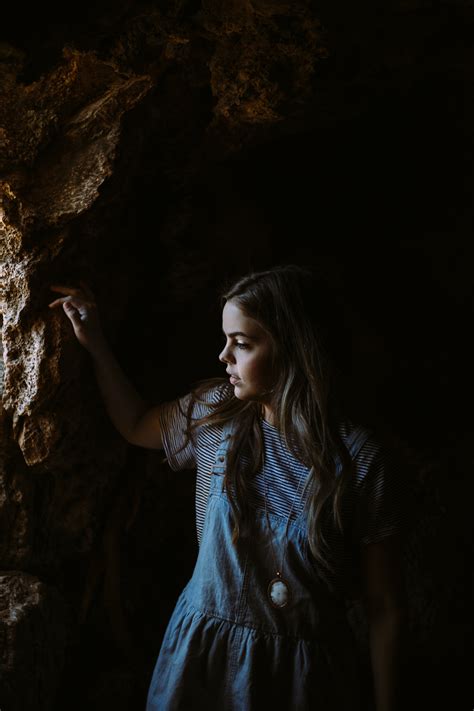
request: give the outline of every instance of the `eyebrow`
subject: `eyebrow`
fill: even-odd
[[[243,332],[239,331],[235,331],[228,334],[227,333],[228,337],[242,336],[250,340],[256,340],[256,338],[248,335]],[[226,335],[224,330],[222,330],[223,334]]]

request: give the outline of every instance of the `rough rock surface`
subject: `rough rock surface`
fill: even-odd
[[[0,707],[5,711],[20,709],[38,709],[38,711],[47,711],[52,708],[55,701],[59,678],[57,673],[64,665],[64,654],[70,622],[68,608],[61,596],[55,588],[24,572],[11,570],[0,572]]]
[[[2,333],[5,366],[3,405],[11,414],[16,438],[29,465],[45,461],[62,435],[57,411],[48,411],[45,403],[50,403],[60,383],[61,334],[57,318],[49,328],[50,318],[37,300],[37,280],[67,246],[72,220],[77,219],[94,204],[99,195],[99,188],[112,174],[123,115],[145,96],[152,86],[150,77],[125,77],[108,65],[87,54],[67,53],[64,64],[50,75],[27,87],[15,85],[9,87],[8,101],[3,100],[3,134],[5,146],[1,200],[2,250],[0,256],[3,260],[1,277],[3,322]]]

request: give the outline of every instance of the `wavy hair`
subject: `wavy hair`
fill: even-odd
[[[255,318],[271,337],[273,344],[273,361],[276,380],[272,389],[274,422],[290,452],[311,471],[307,482],[306,510],[309,547],[316,559],[332,571],[324,529],[324,521],[331,519],[343,533],[342,498],[347,482],[353,473],[353,462],[339,432],[341,412],[338,394],[338,368],[330,357],[324,341],[328,332],[328,318],[332,311],[332,304],[327,303],[328,294],[309,269],[289,263],[246,275],[223,290],[220,305],[232,300],[248,317]],[[248,493],[250,480],[261,467],[264,447],[260,419],[262,412],[261,405],[254,401],[242,401],[235,397],[226,378],[213,378],[198,382],[192,392],[187,413],[189,438],[197,425],[223,425],[231,419],[235,420],[236,427],[229,449],[225,486],[234,517],[233,542],[251,533],[252,519]],[[204,399],[206,392],[217,386],[228,396],[211,405]],[[195,421],[191,417],[195,401],[209,406],[212,411]],[[242,456],[245,452],[248,465],[244,466]],[[338,476],[335,465],[339,461],[341,468]]]

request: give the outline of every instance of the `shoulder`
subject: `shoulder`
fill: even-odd
[[[374,430],[367,426],[360,423],[357,423],[350,419],[346,418],[339,421],[339,432],[346,447],[350,447],[357,452],[357,456],[361,454],[366,456],[375,455],[382,446],[380,439]]]
[[[395,451],[370,427],[345,419],[340,424],[340,433],[345,444],[350,451],[355,464],[355,473],[358,486],[364,486],[372,479],[379,479],[393,471],[395,467]]]

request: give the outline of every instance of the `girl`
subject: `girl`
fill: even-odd
[[[228,377],[204,381],[184,398],[148,407],[123,374],[103,338],[92,291],[81,281],[82,288],[50,287],[66,295],[49,304],[53,308],[62,304],[80,343],[91,353],[105,405],[116,428],[131,444],[164,451],[172,470],[197,467],[196,516],[199,553],[193,575],[179,598],[165,634],[148,691],[147,711],[206,710],[255,711],[265,706],[274,710],[355,711],[361,707],[361,684],[355,644],[346,615],[345,598],[362,597],[367,610],[376,710],[395,711],[398,649],[403,607],[398,536],[400,517],[394,472],[388,465],[388,453],[368,429],[355,425],[340,409],[333,368],[321,340],[322,323],[318,315],[326,306],[317,300],[312,274],[302,267],[287,265],[248,275],[231,286],[223,295],[222,328],[226,342],[219,356]]]

